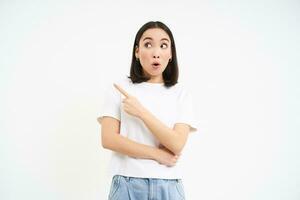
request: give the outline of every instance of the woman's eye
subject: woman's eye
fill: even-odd
[[[149,47],[151,47],[151,44],[148,42],[143,45],[148,48]]]
[[[164,43],[164,44],[161,45],[162,48],[167,48],[168,46],[168,45]]]

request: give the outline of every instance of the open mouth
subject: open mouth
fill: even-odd
[[[156,64],[152,64],[152,68],[155,70],[159,69],[160,68],[160,64],[158,63],[154,63]]]
[[[157,62],[153,62],[155,63],[152,63],[152,65],[154,68],[158,68],[160,65],[161,64]]]

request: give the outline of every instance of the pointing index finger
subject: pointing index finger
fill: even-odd
[[[113,84],[116,89],[123,94],[126,98],[130,96],[126,91],[116,84],[115,83]]]

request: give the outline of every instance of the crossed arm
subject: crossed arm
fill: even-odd
[[[149,111],[145,109],[143,113],[141,115],[141,119],[151,132],[160,142],[164,146],[171,151],[176,155],[180,155],[181,152],[187,140],[189,131],[189,125],[181,123],[176,123],[172,129],[167,126],[163,123],[157,118]]]
[[[126,112],[141,119],[148,128],[153,135],[158,139],[163,146],[158,148],[153,147],[148,145],[141,144],[119,134],[120,130],[120,121],[111,117],[103,117],[102,120],[98,117],[98,121],[101,125],[101,133],[102,145],[103,147],[129,156],[137,158],[152,159],[158,161],[159,163],[171,166],[175,165],[176,161],[182,150],[187,140],[189,129],[189,125],[182,123],[176,123],[172,129],[167,126],[157,118],[148,110],[140,104],[138,100],[133,96],[130,95],[119,86],[115,85],[116,88],[127,98],[123,100],[123,107]]]
[[[128,93],[118,85],[114,84],[115,88],[122,94],[126,97],[122,102],[123,106],[125,112],[141,119],[151,132],[160,142],[164,146],[176,155],[179,155],[183,148],[187,140],[188,134],[190,128],[188,124],[180,123],[176,123],[172,129],[167,126],[152,114],[151,111],[146,108],[139,102],[137,98],[133,96]]]
[[[132,157],[138,158],[151,159],[155,160],[157,151],[156,153],[156,148],[136,142],[125,137],[120,134],[119,135],[120,129],[120,123],[118,120],[111,117],[103,117],[101,121],[98,117],[98,122],[101,123],[101,142],[103,147]]]
[[[172,153],[168,150],[163,148],[156,148],[151,146],[138,143],[131,140],[119,134],[120,126],[120,121],[111,117],[102,117],[101,121],[99,117],[97,122],[101,123],[101,133],[102,145],[104,148],[112,150],[116,152],[130,156],[130,157],[146,159],[151,159],[155,160],[161,164],[165,165],[170,167],[175,165],[179,156]]]

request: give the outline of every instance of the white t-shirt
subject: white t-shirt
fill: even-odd
[[[151,83],[145,82],[132,84],[131,79],[126,77],[115,82],[117,84],[130,94],[136,97],[143,106],[153,114],[153,115],[170,128],[173,128],[175,123],[185,123],[190,125],[190,132],[196,132],[198,129],[198,123],[196,120],[195,109],[192,97],[189,91],[179,83],[169,88],[165,87],[163,83]],[[105,93],[104,99],[98,119],[100,123],[103,116],[109,116],[118,119],[120,122],[120,134],[136,142],[154,147],[158,147],[160,143],[150,131],[142,120],[125,112],[122,107],[122,101],[125,97],[115,88],[114,89],[113,82],[107,89]],[[113,176],[117,174],[126,176],[146,178],[156,178],[173,179],[182,178],[180,158],[175,166],[169,167],[161,164],[154,160],[134,158],[117,152],[112,151],[112,155],[108,169],[109,175]]]

